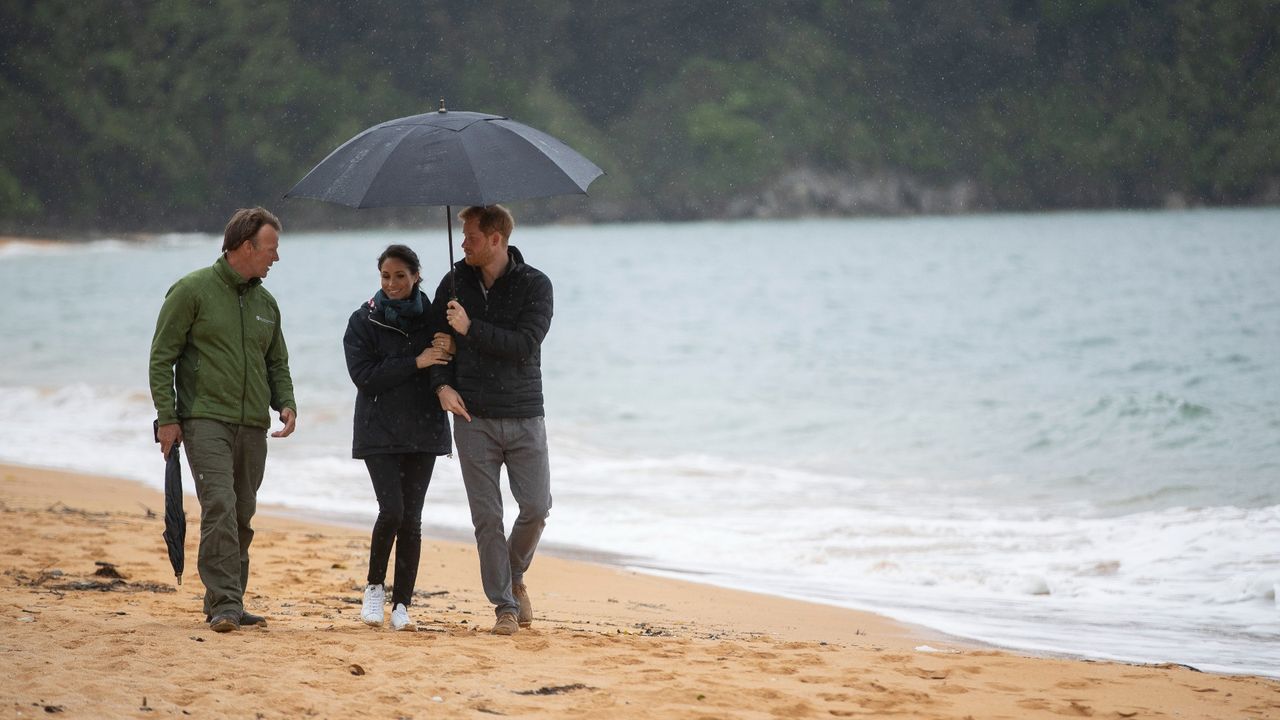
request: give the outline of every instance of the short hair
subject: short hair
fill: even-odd
[[[264,225],[270,225],[278,232],[282,232],[282,225],[277,217],[262,207],[246,208],[238,209],[228,222],[224,230],[223,252],[233,251],[240,247],[245,241],[254,239]]]
[[[404,262],[411,272],[415,274],[420,274],[420,264],[418,256],[412,249],[405,245],[399,244],[392,244],[387,247],[378,258],[377,265],[379,271],[387,258],[394,258]]]
[[[510,212],[501,205],[495,204],[486,206],[470,206],[461,211],[458,216],[463,221],[473,218],[477,220],[479,229],[486,234],[497,232],[501,234],[504,241],[508,240],[514,228],[514,219]]]

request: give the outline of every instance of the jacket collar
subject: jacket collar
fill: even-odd
[[[524,269],[525,265],[523,256],[516,246],[508,245],[509,262],[503,273],[497,279],[495,283],[505,278],[516,274]],[[466,264],[465,260],[460,260],[455,263],[455,269],[467,272],[479,277],[480,273],[478,269]]]
[[[239,289],[244,289],[261,284],[261,278],[255,278],[251,280],[246,280],[230,266],[229,262],[224,253],[215,262],[213,266],[216,275],[226,284],[231,287]]]

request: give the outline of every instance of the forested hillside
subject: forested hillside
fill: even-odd
[[[526,216],[572,215],[612,220],[832,214],[1133,207],[1280,202],[1280,3],[1273,0],[896,0],[841,2],[834,0],[648,0],[642,3],[575,0],[442,0],[148,2],[140,0],[0,0],[0,231],[34,233],[73,230],[217,230],[232,207],[259,202],[311,223],[352,219],[279,196],[333,148],[370,124],[434,109],[442,96],[451,108],[503,114],[560,136],[606,170],[589,200],[527,203]],[[386,222],[395,212],[365,211],[359,222]]]

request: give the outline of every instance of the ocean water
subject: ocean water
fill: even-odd
[[[555,503],[543,544],[611,553],[635,568],[874,611],[1006,647],[1280,676],[1280,209],[517,228],[512,242],[556,284],[556,315],[543,351]],[[165,290],[178,276],[214,260],[221,237],[188,234],[139,243],[104,241],[53,247],[10,245],[0,250],[0,460],[123,476],[161,487],[163,465],[151,438],[146,363],[154,319]],[[346,376],[340,342],[348,314],[377,288],[375,257],[390,242],[406,242],[420,251],[429,288],[448,267],[443,227],[416,232],[288,233],[267,283],[281,304],[301,410],[295,437],[272,441],[262,501],[370,525],[377,509],[362,463],[348,457],[354,389]],[[423,518],[427,533],[465,535],[470,525],[455,459],[439,462]]]

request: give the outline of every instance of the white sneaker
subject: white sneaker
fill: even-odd
[[[416,624],[410,619],[407,608],[403,603],[398,603],[394,605],[391,615],[391,625],[393,630],[413,632],[417,630]]]
[[[366,586],[363,597],[361,619],[364,623],[372,626],[379,627],[383,624],[384,616],[385,590],[384,584],[375,585],[371,584]]]

